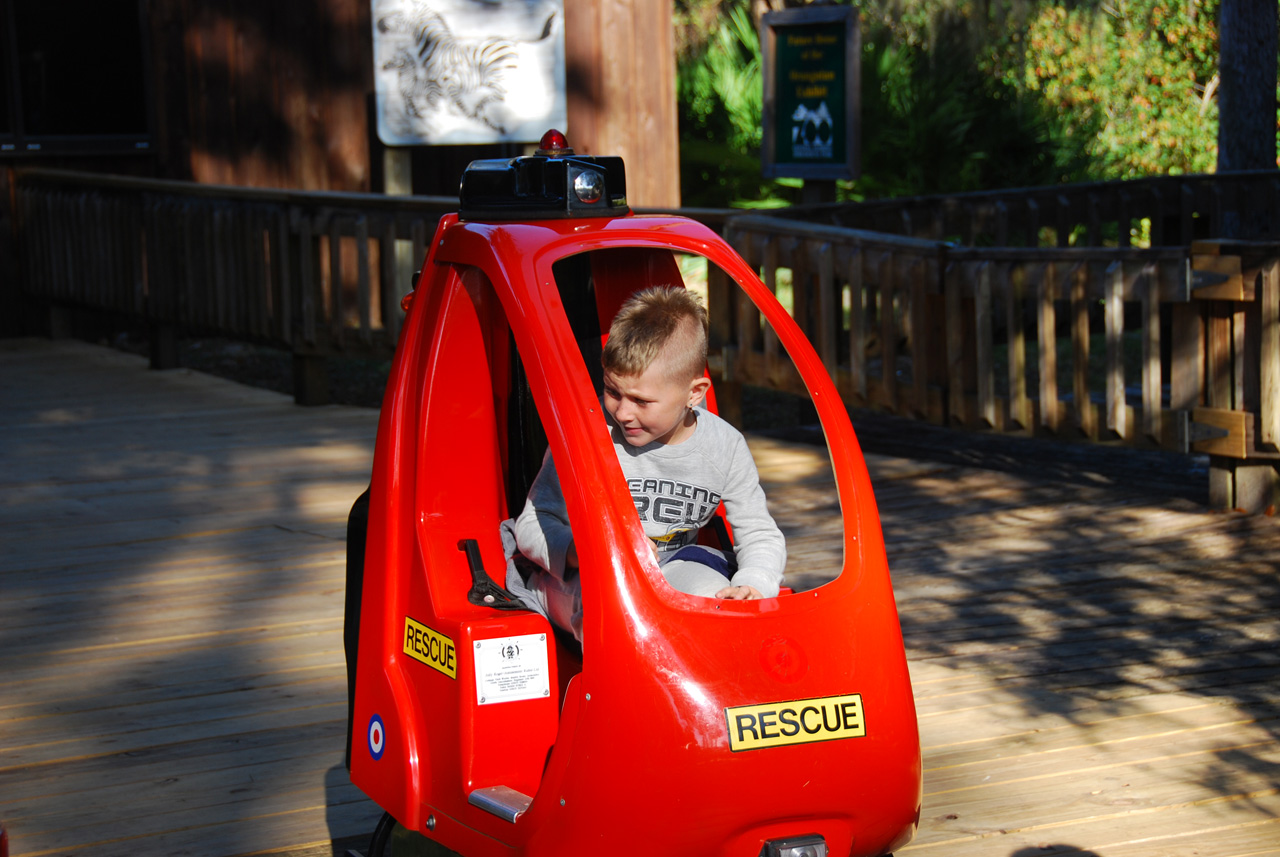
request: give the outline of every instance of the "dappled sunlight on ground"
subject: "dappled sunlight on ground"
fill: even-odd
[[[215,841],[232,853],[290,847],[370,831],[380,811],[348,783],[341,759],[347,721],[342,638],[346,515],[369,478],[376,410],[349,408],[299,409],[286,397],[182,371],[150,373],[141,358],[70,343],[0,343],[0,481],[0,529],[5,539],[0,576],[0,815],[10,828],[14,855],[68,853],[113,857],[202,853]],[[915,689],[924,753],[924,803],[919,837],[901,852],[957,857],[1071,854],[1101,857],[1217,857],[1276,854],[1280,835],[1280,654],[1280,527],[1274,519],[1208,512],[1166,473],[1161,488],[1017,465],[1010,455],[991,469],[921,453],[868,454]],[[800,589],[819,585],[841,569],[843,525],[824,447],[751,437],[770,506],[789,540],[788,582]]]
[[[5,597],[0,605],[0,732],[0,813],[11,831],[14,855],[88,847],[94,855],[195,853],[214,844],[230,853],[369,832],[380,811],[348,783],[340,765],[347,713],[342,634],[346,512],[368,482],[376,411],[349,408],[299,409],[286,397],[183,371],[149,373],[139,358],[74,344],[32,343],[27,350],[4,352],[3,473],[15,486],[0,506],[6,549],[0,571]]]

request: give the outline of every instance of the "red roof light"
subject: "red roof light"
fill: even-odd
[[[550,129],[541,137],[537,154],[552,157],[575,154],[573,150],[569,147],[565,135],[557,129]]]

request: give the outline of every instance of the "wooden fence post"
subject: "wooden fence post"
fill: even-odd
[[[323,354],[302,353],[295,351],[292,356],[293,383],[295,403],[301,406],[319,406],[328,404],[330,400],[329,393],[327,361]]]
[[[296,263],[289,266],[299,274],[295,294],[300,306],[297,312],[298,329],[292,332],[292,355],[294,398],[297,405],[314,406],[329,404],[327,366],[323,345],[328,330],[323,323],[324,303],[320,285],[319,243],[313,232],[311,218],[304,212],[296,211],[291,219],[296,228],[292,237],[293,252]],[[334,284],[335,291],[340,291],[340,281]]]
[[[724,274],[717,266],[707,263],[707,305],[709,320],[709,351],[720,353],[719,370],[715,373],[715,397],[720,416],[737,427],[743,426],[742,385],[736,378],[735,365],[737,354],[734,338],[733,302],[738,290],[730,287]],[[743,258],[755,270],[759,270],[750,249],[752,235],[746,232],[736,232],[727,238]],[[737,347],[745,347],[747,343],[737,342]]]

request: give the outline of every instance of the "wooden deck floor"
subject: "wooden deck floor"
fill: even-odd
[[[345,514],[367,480],[376,414],[353,408],[298,409],[286,397],[183,371],[151,373],[139,359],[84,344],[0,341],[0,816],[9,826],[13,856],[328,854],[330,841],[368,834],[380,812],[350,785],[341,764],[346,710],[341,630]],[[1207,512],[1187,499],[1143,492],[1141,483],[1117,486],[870,454],[911,663],[925,754],[925,798],[920,834],[901,854],[948,857],[1080,854],[1102,857],[1234,857],[1280,855],[1280,653],[1280,521]],[[755,437],[762,476],[797,557],[823,558],[815,515],[832,500],[814,479],[823,466],[813,447]]]

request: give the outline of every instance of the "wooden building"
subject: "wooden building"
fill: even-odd
[[[57,4],[0,0],[0,42],[3,46],[3,89],[0,93],[0,166],[39,165],[231,185],[334,191],[382,192],[384,151],[373,120],[371,0],[63,0]],[[628,160],[631,202],[643,206],[679,205],[674,54],[670,3],[657,0],[564,0],[569,141],[581,153],[622,155]],[[455,194],[461,167],[474,158],[521,154],[523,145],[412,147],[412,191],[421,194]]]
[[[371,0],[61,0],[57,3],[0,0],[0,336],[20,335],[42,327],[26,321],[14,233],[13,174],[22,167],[47,167],[245,187],[456,196],[461,171],[472,159],[515,156],[531,147],[521,144],[426,146],[386,149],[378,138],[375,108]],[[663,0],[564,0],[567,136],[578,153],[620,155],[627,159],[630,203],[648,208],[680,205],[675,93],[675,59],[671,4]]]

